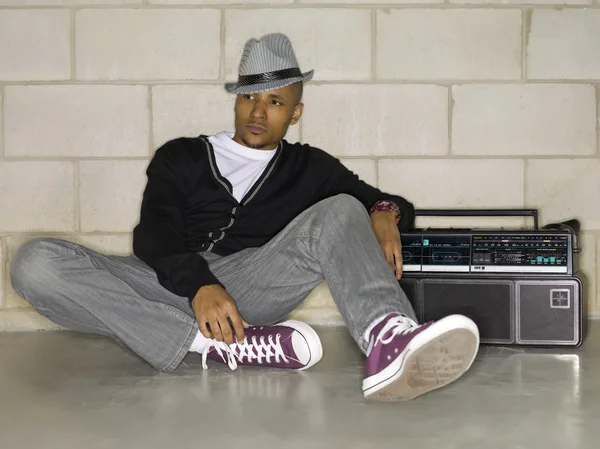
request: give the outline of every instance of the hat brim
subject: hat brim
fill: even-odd
[[[311,80],[314,74],[314,70],[311,70],[302,74],[302,77],[296,77],[256,84],[244,86],[240,86],[236,83],[225,83],[225,89],[226,91],[233,94],[247,94],[263,92],[277,89],[299,82],[307,82]]]

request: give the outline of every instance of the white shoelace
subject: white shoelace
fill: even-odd
[[[228,365],[230,369],[235,370],[238,364],[238,359],[241,363],[245,357],[250,362],[256,359],[260,365],[264,359],[270,364],[273,357],[278,364],[281,358],[286,364],[288,361],[281,346],[280,338],[280,334],[276,334],[275,341],[272,335],[268,335],[267,342],[264,336],[260,337],[259,342],[254,335],[249,343],[247,336],[242,342],[229,345],[226,343],[213,340],[208,344],[202,354],[202,363],[203,369],[208,369],[206,361],[210,351],[213,347],[219,355]]]
[[[418,329],[419,326],[403,317],[398,316],[390,319],[385,325],[379,333],[378,337],[375,341],[375,345],[379,340],[384,344],[388,344],[393,340],[395,336],[400,335],[406,335],[413,332]],[[390,335],[385,338],[382,337],[391,330]]]

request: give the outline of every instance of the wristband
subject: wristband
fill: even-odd
[[[396,213],[396,224],[398,224],[400,220],[400,211],[398,207],[394,202],[387,200],[378,200],[370,209],[369,214],[378,211],[392,211]]]

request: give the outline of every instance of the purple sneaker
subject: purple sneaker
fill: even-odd
[[[245,337],[242,342],[235,342],[230,345],[224,342],[213,340],[209,343],[202,354],[203,369],[207,369],[206,358],[227,363],[232,370],[236,369],[238,365],[283,368],[298,370],[304,370],[316,364],[322,357],[323,352],[320,340],[316,332],[308,325],[299,321],[289,320],[274,325],[250,327],[244,330]]]
[[[375,326],[371,333],[362,390],[365,398],[383,401],[406,401],[455,381],[469,369],[475,358],[479,345],[479,332],[475,323],[467,317],[460,315],[450,315],[436,322],[428,322],[421,325],[407,324],[407,320],[397,314],[391,314]]]

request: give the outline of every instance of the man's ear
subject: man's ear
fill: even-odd
[[[295,125],[299,120],[302,114],[303,110],[303,103],[300,103],[295,106],[291,121],[290,122],[291,125]]]

